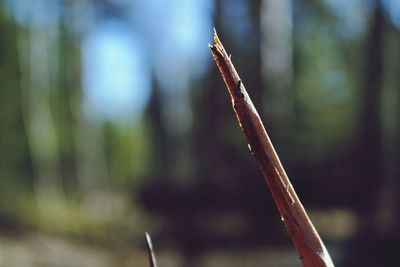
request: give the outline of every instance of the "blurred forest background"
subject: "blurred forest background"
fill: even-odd
[[[183,0],[169,1],[145,0],[1,0],[0,9],[0,267],[63,266],[148,266],[144,240],[144,231],[152,233],[160,267],[217,266],[301,266],[261,175],[238,126],[225,88],[206,43],[212,43],[213,25],[217,29],[263,119],[277,151],[303,203],[313,219],[337,266],[400,266],[400,196],[396,191],[400,184],[400,0]]]

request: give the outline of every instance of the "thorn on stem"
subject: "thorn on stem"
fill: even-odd
[[[236,90],[239,97],[243,98],[244,96],[244,95],[241,90],[242,81],[240,80],[239,79],[236,89],[238,90]]]

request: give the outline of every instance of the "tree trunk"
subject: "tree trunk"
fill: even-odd
[[[58,57],[57,43],[58,31],[58,25],[35,26],[35,14],[30,14],[32,25],[27,30],[21,29],[18,33],[18,52],[21,76],[21,97],[23,112],[23,120],[27,135],[28,143],[33,166],[35,180],[34,185],[39,207],[43,207],[48,204],[53,203],[55,199],[59,199],[64,197],[60,172],[59,146],[56,128],[51,107],[51,90],[55,90],[58,73],[58,59],[53,59]],[[51,12],[51,9],[44,11]]]
[[[261,61],[263,82],[267,97],[266,100],[266,116],[273,125],[275,120],[281,123],[275,123],[277,126],[282,125],[282,122],[289,122],[294,111],[292,100],[293,99],[288,92],[290,88],[292,80],[293,50],[292,32],[293,28],[292,7],[292,0],[262,0],[261,9]]]
[[[365,80],[364,89],[361,93],[361,100],[360,117],[361,121],[360,130],[360,141],[358,151],[360,188],[363,192],[361,202],[361,212],[366,215],[371,215],[371,209],[376,203],[377,193],[382,180],[382,164],[381,159],[382,155],[381,138],[381,120],[380,116],[381,104],[382,70],[383,59],[382,52],[384,25],[384,19],[382,7],[379,1],[374,11],[371,28],[367,41],[367,46],[365,58],[367,59],[365,65],[366,67],[364,76]]]
[[[357,194],[354,196],[355,204],[360,220],[360,226],[351,246],[351,251],[347,257],[348,264],[366,264],[366,261],[370,262],[373,258],[378,260],[370,266],[375,266],[379,261],[380,254],[378,242],[379,232],[376,215],[378,206],[379,194],[382,187],[383,179],[382,162],[381,117],[380,119],[383,63],[382,49],[383,43],[384,23],[384,17],[382,7],[380,1],[376,1],[376,5],[374,9],[370,30],[366,40],[367,44],[365,52],[365,60],[364,82],[363,89],[360,96],[360,130],[358,138],[359,142],[355,156],[358,170],[358,176],[353,178],[358,180]],[[373,257],[367,257],[365,256],[368,251],[374,251]]]

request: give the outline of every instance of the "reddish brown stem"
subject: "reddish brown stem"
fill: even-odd
[[[230,57],[225,50],[216,33],[215,32],[214,37],[215,45],[209,45],[215,61],[222,75],[231,97],[234,110],[240,125],[245,135],[253,153],[256,158],[283,220],[300,257],[304,267],[334,267],[333,263],[323,243],[308,216],[286,174],[284,170],[260,118],[242,82],[233,65]]]

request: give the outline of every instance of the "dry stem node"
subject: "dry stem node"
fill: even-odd
[[[209,45],[216,63],[224,80],[231,97],[234,110],[251,149],[259,165],[280,213],[298,253],[304,267],[334,267],[333,263],[323,243],[309,218],[285,172],[260,118],[242,82],[233,65],[230,57],[225,50],[214,29],[214,45]]]

